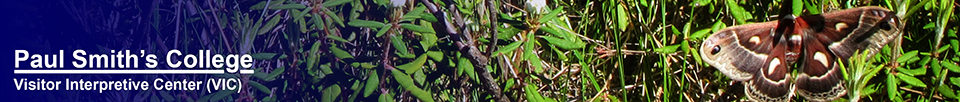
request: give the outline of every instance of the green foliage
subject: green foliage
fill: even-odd
[[[780,9],[792,9],[796,15],[818,14],[832,10],[872,5],[890,8],[905,21],[903,40],[890,44],[871,59],[855,57],[845,64],[845,84],[851,91],[841,100],[860,101],[955,101],[959,99],[956,88],[960,88],[960,56],[960,40],[956,33],[959,28],[952,24],[957,21],[955,1],[949,0],[906,1],[888,0],[860,1],[794,1],[792,8],[779,8],[779,1],[693,0],[669,1],[640,0],[576,1],[551,1],[543,8],[545,12],[538,14],[528,11],[526,2],[455,0],[448,2],[440,0],[425,0],[436,5],[442,14],[436,13],[421,1],[408,2],[401,6],[392,6],[391,0],[326,0],[322,1],[298,0],[269,0],[265,1],[234,1],[225,5],[199,6],[200,17],[181,12],[175,17],[154,17],[156,22],[184,16],[187,21],[176,23],[201,28],[187,29],[177,33],[186,36],[179,38],[183,42],[204,44],[203,46],[169,45],[182,49],[227,49],[231,52],[250,53],[257,61],[255,75],[221,75],[216,77],[242,78],[246,83],[241,95],[236,91],[223,91],[195,93],[159,92],[139,93],[151,95],[150,99],[173,101],[191,100],[196,101],[423,101],[480,101],[495,100],[489,86],[498,87],[510,101],[681,101],[743,100],[735,83],[702,62],[696,47],[710,34],[729,26],[771,21]],[[153,24],[155,30],[166,30],[173,27]],[[490,85],[484,80],[488,75],[496,85]],[[180,96],[194,94],[200,98],[181,98]],[[211,36],[203,40],[197,36]]]

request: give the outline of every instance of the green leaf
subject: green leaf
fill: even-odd
[[[318,60],[317,60],[320,55],[312,54],[307,54],[310,56],[307,56],[307,68],[311,69],[315,67],[312,67],[317,64]],[[319,42],[315,42],[312,46],[309,52],[307,53],[318,53],[320,48],[319,48],[322,44]]]
[[[327,34],[326,37],[327,38],[331,39],[335,41],[342,42],[344,43],[349,42],[349,41],[339,36],[332,34]]]
[[[276,77],[283,73],[285,71],[285,67],[279,67],[281,68],[277,68],[270,72],[268,76],[266,76],[264,80],[267,81],[271,81],[276,79]]]
[[[281,9],[302,9],[306,8],[306,6],[301,4],[297,4],[296,3],[292,4],[287,4],[279,6],[269,8],[274,10]]]
[[[328,87],[323,90],[322,102],[334,102],[338,97],[341,92],[341,89],[339,85],[335,84],[333,85]]]
[[[711,30],[712,29],[702,29],[700,30],[699,30],[693,33],[688,37],[691,39],[700,39],[704,37],[706,37],[707,33],[708,35]]]
[[[329,18],[335,23],[336,23],[341,26],[344,26],[342,18],[336,13],[326,8],[321,8],[328,17]]]
[[[422,19],[429,22],[436,22],[439,20],[431,13],[422,13],[421,15],[421,19]]]
[[[617,9],[617,26],[620,30],[621,31],[625,31],[627,27],[630,23],[629,16],[628,18],[627,13],[625,9],[624,10],[624,5],[615,5],[617,6],[616,11]]]
[[[378,66],[378,65],[371,64],[370,62],[362,62],[364,63],[360,63],[360,67],[366,69],[371,69]]]
[[[926,68],[917,68],[913,69],[903,68],[895,68],[899,71],[904,74],[907,74],[912,76],[925,75],[926,73]]]
[[[426,55],[431,58],[435,61],[442,61],[444,57],[443,54],[443,52],[437,51],[427,51]]]
[[[329,0],[331,1],[327,1],[322,4],[325,7],[330,7],[337,6],[343,4],[348,3],[354,0]]]
[[[421,39],[420,44],[424,47],[422,47],[424,51],[426,51],[430,48],[436,45],[438,40],[438,39],[434,33],[422,33],[421,35]]]
[[[279,15],[275,15],[275,16],[271,18],[271,20],[266,23],[267,24],[262,26],[258,31],[260,31],[256,34],[259,35],[265,34],[267,33],[274,29],[274,28],[280,20],[280,18],[283,18]]]
[[[746,11],[746,10],[737,3],[737,1],[733,0],[727,0],[726,3],[726,4],[730,11],[736,22],[742,24],[753,17],[751,13]]]
[[[363,93],[364,97],[369,97],[373,92],[379,88],[380,83],[379,74],[376,70],[372,70],[371,72],[370,70],[370,77],[368,77],[364,87],[364,91]]]
[[[459,59],[459,63],[456,65],[458,65],[458,69],[463,70],[467,75],[469,77],[475,81],[479,79],[475,71],[475,69],[472,63],[467,59],[463,57],[460,57]]]
[[[254,59],[261,60],[268,60],[272,59],[278,54],[276,53],[254,53],[256,54],[251,54],[251,55]],[[278,59],[284,59],[288,56],[284,55],[280,55]]]
[[[951,72],[960,73],[960,66],[957,65],[948,60],[944,60],[946,61],[942,61],[941,65],[951,71]]]
[[[546,22],[554,19],[558,17],[557,16],[561,13],[562,10],[563,12],[563,6],[561,6],[556,9],[551,10],[551,12],[544,16],[542,17],[544,18],[539,19],[539,22],[542,23],[546,23]]]
[[[224,98],[228,96],[229,96],[235,92],[235,91],[222,90],[220,91],[219,91],[213,94],[213,95],[210,99],[210,101],[217,102],[221,101]]]
[[[397,66],[396,67],[400,69],[403,69],[407,74],[411,74],[414,72],[418,71],[422,68],[424,63],[426,62],[427,57],[424,53],[424,55],[421,55],[418,57],[412,62]]]
[[[382,94],[384,95],[380,95],[379,99],[378,97],[379,102],[397,102],[393,99],[392,95],[393,96],[392,94]]]
[[[263,85],[258,82],[254,81],[248,81],[247,84],[257,89],[261,92],[268,94],[272,94],[270,89]]]
[[[510,52],[512,52],[518,48],[519,48],[519,46],[524,42],[520,41],[517,41],[513,42],[499,49],[499,51],[496,51],[500,54],[506,54]]]
[[[376,37],[380,37],[385,34],[386,34],[387,30],[388,32],[389,30],[392,26],[393,25],[386,25],[382,27],[383,28],[378,29],[378,31],[376,35]]]
[[[395,79],[400,85],[400,86],[406,90],[411,92],[415,97],[423,101],[428,102],[434,102],[430,93],[423,90],[417,86],[413,83],[414,81],[410,76],[398,70],[391,70],[391,72]]]
[[[394,47],[399,54],[401,58],[408,58],[407,56],[411,56],[409,58],[412,58],[412,55],[408,50],[407,44],[403,41],[402,35],[390,35],[391,41]]]
[[[541,60],[537,54],[532,50],[536,48],[534,46],[537,42],[537,40],[529,40],[524,43],[524,49],[523,56],[526,61],[529,61],[530,64],[535,67],[535,70],[533,70],[537,73],[542,73],[543,71]],[[527,34],[527,38],[533,38],[534,34]]]
[[[407,23],[404,23],[400,24],[401,28],[404,28],[415,32],[426,33],[435,33],[435,31],[431,28],[429,28],[418,25]]]
[[[262,1],[254,5],[249,7],[250,10],[263,10],[263,8],[265,8],[267,4],[267,1]],[[281,4],[282,2],[275,1],[271,1],[270,4],[270,6],[276,6]]]
[[[911,59],[916,57],[919,52],[920,51],[915,50],[913,51],[912,51],[905,53],[898,58],[897,57],[897,62],[905,62]]]
[[[950,77],[949,79],[951,83],[952,84],[958,86],[960,86],[960,77]]]
[[[578,44],[574,41],[571,41],[562,39],[549,36],[540,36],[547,41],[552,45],[565,49],[570,50],[574,49],[578,49],[583,47],[586,46],[582,44]]]
[[[926,84],[922,83],[924,82],[920,80],[912,76],[911,76],[904,74],[896,74],[897,77],[907,83],[914,86],[922,87],[926,87]]]
[[[894,75],[887,75],[887,80],[884,82],[886,82],[887,92],[888,98],[891,99],[900,98],[898,97],[897,97],[899,93],[898,91],[898,87],[899,87],[897,84],[898,80],[896,79]]]
[[[348,23],[348,25],[356,27],[376,28],[381,28],[386,24],[381,22],[376,21],[360,20],[352,20],[352,21]]]
[[[332,50],[330,51],[338,58],[343,59],[354,58],[350,53],[339,48],[334,46],[332,46],[328,48]]]
[[[946,96],[944,97],[952,98],[956,99],[957,98],[956,94],[954,90],[949,88],[949,87],[945,85],[942,85],[938,88],[937,88],[941,95]]]
[[[681,46],[678,44],[674,45],[670,45],[659,48],[655,48],[654,50],[655,52],[664,53],[673,53],[677,51],[677,49]]]
[[[531,101],[532,102],[545,102],[542,96],[538,91],[538,88],[536,86],[532,85],[527,85],[524,87],[524,91],[527,97],[527,99]]]

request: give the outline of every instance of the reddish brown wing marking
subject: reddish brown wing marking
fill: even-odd
[[[871,50],[870,57],[876,53],[885,44],[899,35],[899,19],[890,11],[886,9],[878,7],[862,7],[827,13],[822,15],[806,16],[800,18],[803,23],[809,29],[804,29],[804,57],[801,66],[801,73],[797,76],[796,85],[798,94],[809,100],[816,101],[827,101],[836,99],[845,94],[847,90],[843,87],[841,71],[836,59],[845,62],[855,51]]]
[[[738,81],[746,81],[754,78],[756,72],[768,62],[767,54],[769,53],[773,46],[772,44],[761,42],[772,42],[769,35],[772,32],[776,22],[765,22],[731,27],[721,30],[709,36],[700,47],[701,57],[706,62],[719,70],[726,76]]]

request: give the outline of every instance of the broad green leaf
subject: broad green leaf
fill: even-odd
[[[396,66],[397,68],[402,69],[408,74],[412,74],[414,72],[418,71],[422,68],[424,63],[426,62],[427,57],[424,53],[424,55],[421,55],[418,57],[412,62],[401,65]]]
[[[655,52],[664,53],[673,53],[677,51],[677,48],[681,47],[678,45],[668,45],[663,47],[657,48],[654,49]]]
[[[898,80],[897,79],[894,75],[887,75],[887,80],[884,82],[886,82],[887,92],[888,93],[887,95],[889,99],[892,99],[899,98],[897,97],[899,93],[898,91],[899,86],[897,84]]]
[[[922,83],[924,82],[920,80],[912,76],[911,76],[904,74],[896,74],[897,77],[907,83],[914,86],[922,87],[926,87],[926,84]]]
[[[325,7],[330,7],[337,6],[343,4],[348,3],[354,0],[329,0],[331,1],[327,1],[322,4]]]
[[[436,34],[432,33],[421,33],[421,39],[420,44],[424,47],[422,47],[424,51],[426,51],[430,48],[436,45],[438,40]]]
[[[254,5],[249,7],[250,10],[262,10],[267,6],[267,2],[269,1],[262,1]],[[270,4],[270,6],[277,6],[283,3],[281,0],[281,2],[275,1],[271,1]]]
[[[339,85],[335,84],[333,85],[328,87],[323,90],[322,102],[334,102],[338,97],[341,92],[341,89]]]
[[[360,20],[352,20],[352,21],[348,23],[348,25],[356,27],[360,27],[375,28],[382,28],[385,24],[381,22],[376,21]]]
[[[476,81],[476,80],[480,80],[479,79],[476,74],[475,69],[472,63],[467,59],[463,57],[460,57],[459,59],[459,63],[457,64],[459,69],[465,71],[463,72],[467,74],[467,76]]]
[[[926,68],[916,68],[912,69],[906,68],[895,68],[903,74],[907,74],[913,76],[925,75],[926,73]]]
[[[326,38],[332,39],[332,40],[344,43],[349,42],[349,41],[339,36],[332,34],[328,34],[327,33]]]
[[[400,86],[406,90],[411,92],[414,96],[422,101],[429,102],[434,102],[430,93],[423,90],[417,86],[413,83],[414,81],[410,76],[398,70],[391,70],[391,72],[395,79],[400,85]]]
[[[704,37],[706,37],[707,33],[708,35],[711,30],[712,29],[702,29],[700,30],[699,30],[691,34],[688,38],[693,39],[700,39]]]
[[[955,91],[946,85],[941,85],[938,89],[938,90],[940,93],[942,95],[949,98],[953,98],[956,99],[957,97]]]
[[[219,91],[215,93],[213,93],[213,95],[210,99],[210,101],[217,102],[221,101],[222,99],[235,93],[235,91],[224,90],[220,90],[222,91]]]
[[[543,16],[543,18],[539,19],[539,22],[542,23],[547,23],[545,22],[550,21],[558,17],[561,12],[562,10],[563,12],[563,6],[560,6],[556,9],[551,10],[551,12]]]
[[[913,51],[912,51],[905,53],[898,58],[897,57],[897,61],[902,63],[908,61],[908,60],[916,57],[919,52],[920,51],[915,50]]]
[[[435,33],[435,31],[431,28],[425,27],[418,25],[407,23],[404,23],[400,24],[401,28],[404,28],[415,32],[426,33]]]
[[[308,26],[307,25],[306,20],[303,15],[304,15],[308,12],[300,12],[297,10],[291,10],[293,11],[297,11],[293,13],[299,15],[295,16],[295,20],[299,26],[300,33],[307,33],[312,30],[308,28],[310,27]]]
[[[956,73],[960,73],[960,66],[957,65],[948,60],[943,60],[945,61],[942,61],[941,65],[946,68],[952,72]]]
[[[248,81],[247,84],[255,88],[261,92],[268,94],[272,94],[270,89],[263,85],[258,82],[254,81]]]
[[[292,4],[287,4],[279,6],[269,8],[274,10],[281,9],[302,9],[306,8],[306,6],[301,4],[297,4],[296,3]]]
[[[624,10],[624,5],[615,5],[617,6],[616,11],[617,9],[617,26],[620,30],[621,31],[625,31],[627,27],[630,23],[629,17],[625,9]]]
[[[421,16],[421,20],[422,19],[429,22],[436,22],[439,20],[431,13],[423,13],[419,16]]]
[[[500,54],[506,54],[510,52],[512,52],[518,48],[519,48],[519,47],[522,43],[522,41],[516,41],[514,42],[509,44],[504,46],[505,47],[500,48],[499,51],[496,51]]]
[[[368,77],[364,87],[363,97],[369,97],[373,92],[379,88],[380,83],[379,74],[376,70],[372,70],[371,72],[370,70],[370,76]]]
[[[275,15],[275,16],[271,18],[272,19],[265,24],[267,25],[262,25],[264,26],[257,31],[260,31],[256,34],[259,35],[265,34],[267,33],[274,29],[274,28],[280,20],[280,18],[283,18],[279,15]]]
[[[343,59],[353,58],[353,57],[350,53],[339,48],[334,46],[333,46],[329,47],[329,48],[334,55],[338,58]]]
[[[366,69],[371,69],[378,66],[378,65],[371,64],[370,62],[362,62],[364,63],[360,63],[360,67]]]
[[[257,78],[259,79],[263,79],[265,80],[268,75],[269,77],[269,73],[265,73],[265,72],[259,70],[262,70],[262,68],[253,69],[255,70],[255,72],[252,76]]]
[[[381,96],[377,99],[381,102],[397,102],[393,99],[393,95],[389,94],[382,94],[384,95],[379,95]]]
[[[323,12],[329,16],[326,18],[330,18],[335,23],[336,23],[341,26],[344,26],[342,18],[336,13],[326,8],[321,8]]]
[[[552,45],[565,49],[570,50],[574,49],[578,49],[583,47],[586,46],[582,44],[578,44],[574,41],[571,41],[562,39],[549,36],[540,36]]]
[[[390,35],[391,41],[393,45],[393,46],[399,54],[401,58],[412,58],[412,55],[409,51],[407,45],[403,40],[402,35]]]
[[[276,79],[276,77],[283,73],[285,71],[285,67],[279,67],[281,68],[277,68],[270,72],[268,76],[266,76],[264,80],[267,81],[271,81]]]
[[[320,55],[312,54],[308,54],[306,62],[307,64],[307,68],[309,69],[313,69],[316,64],[317,66],[317,62],[320,62],[316,59],[318,59]],[[312,46],[309,52],[307,53],[318,53],[320,48],[319,48],[322,44],[319,42],[315,42]]]
[[[737,1],[733,0],[727,0],[726,3],[728,9],[729,7],[729,10],[737,23],[742,24],[744,24],[747,20],[752,19],[754,19],[751,17],[753,17],[751,13],[746,11],[746,10],[737,3]]]
[[[951,83],[952,84],[957,86],[960,87],[960,77],[950,77],[949,79]]]
[[[950,44],[953,48],[954,52],[956,52],[960,53],[960,41],[959,41],[956,39],[952,39],[951,41],[950,39]],[[953,35],[955,34],[950,34]]]
[[[443,54],[443,52],[439,51],[428,51],[427,50],[426,55],[435,61],[442,61],[444,57]]]
[[[376,35],[376,37],[380,37],[384,34],[387,34],[385,33],[391,30],[389,29],[393,26],[391,25],[386,25],[382,27],[383,28],[378,29],[378,31]]]
[[[527,85],[524,87],[524,91],[526,95],[528,100],[532,102],[544,102],[544,100],[542,96],[539,92],[536,86],[532,85]]]
[[[524,43],[524,49],[523,56],[526,61],[529,61],[530,64],[535,67],[535,70],[533,70],[537,73],[542,73],[543,71],[541,60],[537,54],[532,50],[534,49],[537,42],[537,40],[529,40]],[[534,34],[527,34],[527,38],[533,38]]]

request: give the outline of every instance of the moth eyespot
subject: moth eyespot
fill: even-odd
[[[768,76],[769,75],[772,74],[774,74],[775,71],[778,66],[780,66],[781,63],[779,59],[778,58],[774,58],[769,64],[767,71]]]
[[[888,30],[892,29],[890,25],[892,23],[897,23],[891,19],[891,20],[890,22],[882,23],[881,23],[877,26],[881,28],[881,29]]]
[[[845,29],[849,26],[845,23],[841,23],[843,22],[839,23],[836,23],[835,26],[836,30],[840,31],[844,31],[842,30]]]
[[[711,55],[719,53],[721,51],[721,47],[718,45],[717,45],[713,47],[710,53]]]
[[[751,43],[755,44],[759,44],[761,41],[759,37],[760,36],[752,36],[748,41]]]

